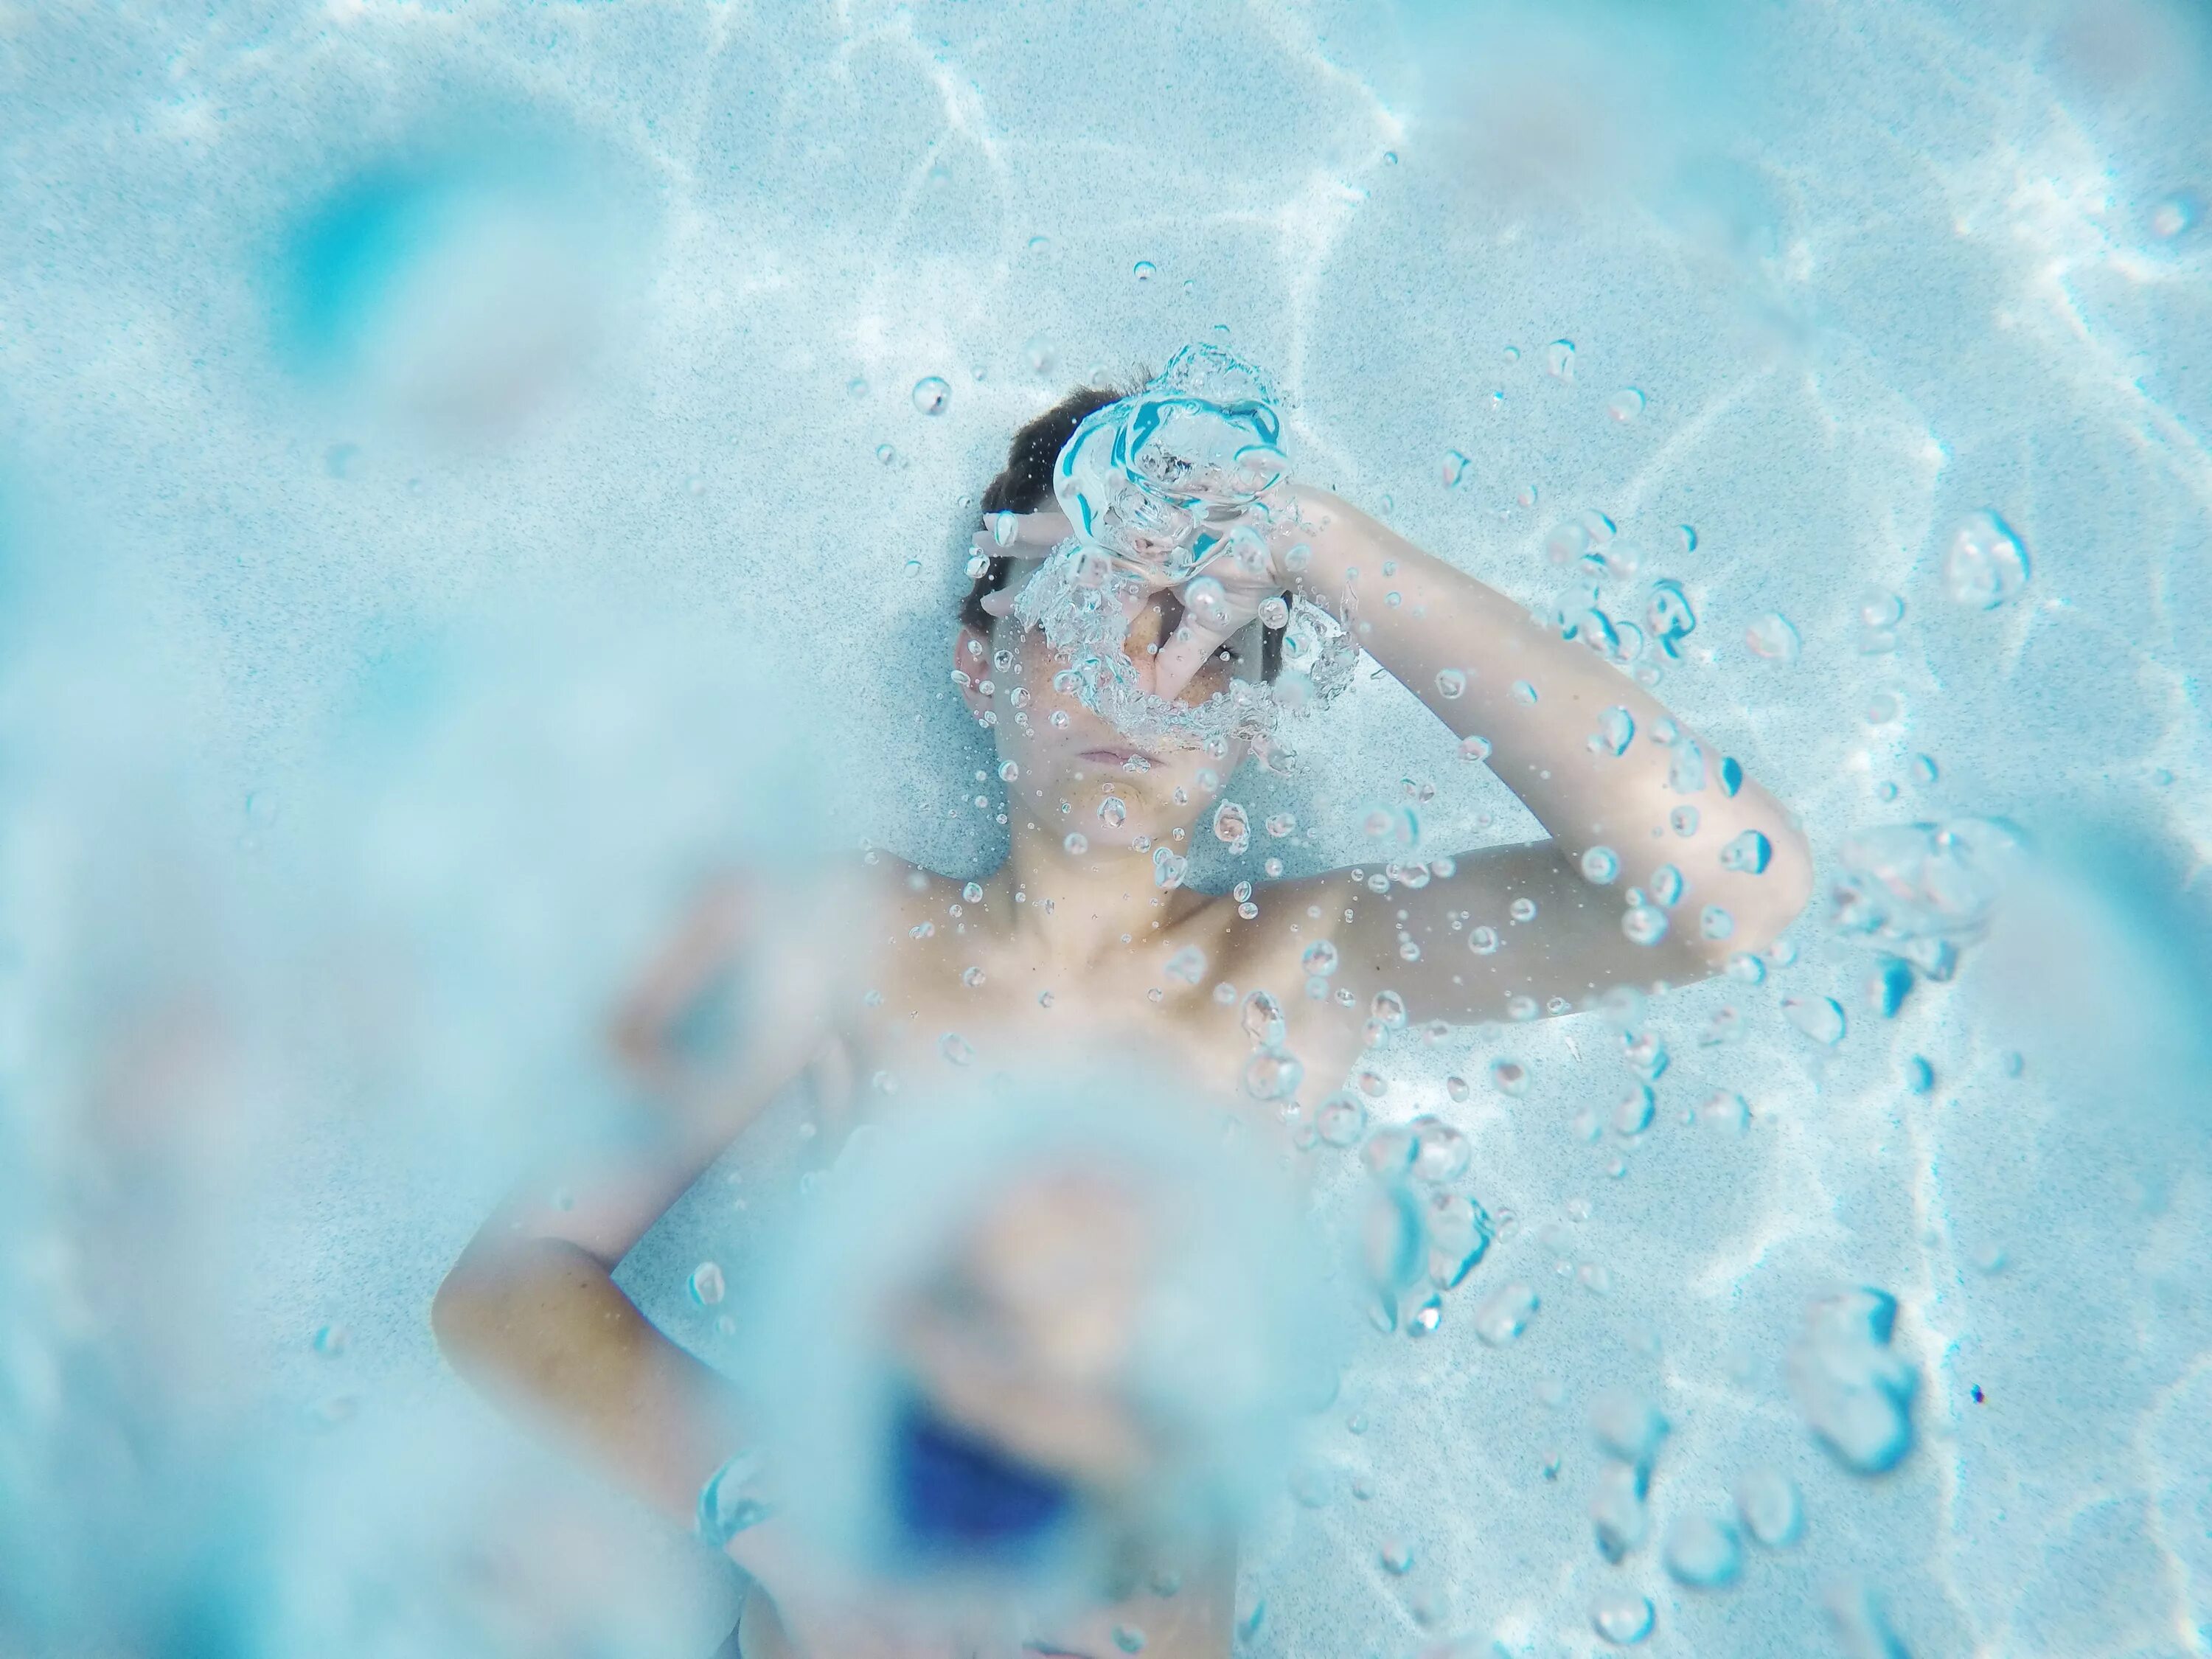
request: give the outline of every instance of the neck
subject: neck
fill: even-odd
[[[1081,968],[1146,945],[1162,930],[1182,919],[1204,899],[1182,888],[1163,892],[1155,884],[1152,853],[1135,851],[1119,839],[1094,838],[1085,853],[1071,854],[1064,846],[1065,830],[1043,823],[1015,826],[1008,858],[993,881],[1004,889],[1003,903],[992,907],[999,915],[1012,916],[1012,930],[1051,959]],[[1018,905],[1010,901],[1017,890],[1024,896]]]

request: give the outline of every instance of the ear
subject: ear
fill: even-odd
[[[992,677],[992,641],[989,635],[964,622],[956,631],[952,650],[952,669],[965,680],[956,678],[953,683],[971,714],[980,720],[991,708],[993,699],[981,690],[981,684]]]

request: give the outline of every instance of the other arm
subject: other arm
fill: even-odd
[[[1773,798],[1672,717],[1650,692],[1591,650],[1563,638],[1498,591],[1422,550],[1327,491],[1300,489],[1296,495],[1312,559],[1295,577],[1304,592],[1347,623],[1357,641],[1463,739],[1480,738],[1489,744],[1488,764],[1549,831],[1549,841],[1472,853],[1448,877],[1375,895],[1339,876],[1293,884],[1291,893],[1335,918],[1345,974],[1359,988],[1397,988],[1416,1018],[1498,1018],[1516,995],[1581,1006],[1608,984],[1681,984],[1716,972],[1733,952],[1765,949],[1802,909],[1812,888],[1807,840]],[[1622,925],[1632,887],[1668,919],[1662,937],[1637,944]],[[1500,943],[1486,954],[1470,948],[1470,935],[1487,926]],[[1534,915],[1516,921],[1510,908],[1521,899],[1534,905]]]

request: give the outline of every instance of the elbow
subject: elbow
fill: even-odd
[[[1773,856],[1767,869],[1752,879],[1756,884],[1755,900],[1741,907],[1734,933],[1719,953],[1722,961],[1740,951],[1763,952],[1771,947],[1806,913],[1814,892],[1814,876],[1809,845],[1802,831],[1791,827],[1775,836]]]
[[[495,1291],[477,1263],[471,1260],[473,1251],[467,1253],[449,1270],[434,1295],[429,1311],[432,1331],[440,1352],[458,1373],[468,1374],[483,1350],[484,1334],[494,1326],[497,1317]]]

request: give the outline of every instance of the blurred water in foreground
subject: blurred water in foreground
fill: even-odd
[[[2212,21],[2167,0],[1650,8],[1269,0],[1186,10],[1012,3],[0,3],[0,1644],[25,1653],[707,1654],[735,1617],[728,1570],[469,1398],[434,1353],[425,1313],[437,1281],[513,1175],[549,1148],[635,1133],[638,1103],[606,1054],[608,1013],[706,878],[736,865],[793,889],[868,842],[957,877],[997,861],[1001,794],[942,672],[976,495],[1013,427],[1085,376],[1156,368],[1188,342],[1226,343],[1279,382],[1291,462],[1620,659],[1800,813],[1823,865],[1816,909],[1753,972],[1607,1014],[1389,1039],[1362,1121],[1304,1155],[1325,1227],[1401,1244],[1354,1141],[1406,1125],[1474,1184],[1431,1316],[1368,1320],[1357,1272],[1328,1279],[1358,1336],[1302,1421],[1241,1552],[1237,1640],[1251,1654],[2191,1655],[2212,1640],[2212,1059],[2205,1052],[2212,586]],[[1293,813],[1299,833],[1206,847],[1194,885],[1354,862],[1372,804],[1417,802],[1426,853],[1526,837],[1531,821],[1395,684],[1365,677],[1301,731],[1297,773],[1231,781],[1253,823]],[[721,1176],[703,1182],[623,1266],[623,1285],[680,1341],[723,1358],[694,1273],[734,1227]]]

